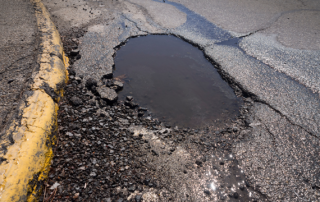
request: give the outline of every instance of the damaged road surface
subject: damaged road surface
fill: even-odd
[[[101,105],[108,100],[102,98],[98,92],[95,96],[87,89],[102,88],[103,86],[90,86],[88,80],[86,87],[82,85],[83,79],[71,75],[71,83],[67,87],[65,97],[61,104],[58,122],[60,132],[51,171],[49,175],[48,188],[55,194],[54,201],[71,201],[75,199],[82,201],[143,201],[188,201],[209,201],[228,198],[232,201],[257,199],[261,196],[254,191],[246,181],[243,173],[232,151],[232,143],[239,130],[238,126],[224,130],[214,131],[212,127],[200,130],[172,127],[165,125],[149,116],[142,116],[147,110],[141,107],[137,108],[133,103],[132,97],[128,96],[125,101],[120,101],[116,103]]]
[[[142,0],[118,1],[106,0],[96,1],[74,0],[45,0],[45,4],[58,28],[71,64],[69,71],[70,80],[65,90],[65,97],[60,101],[59,120],[59,131],[49,178],[45,185],[42,201],[201,201],[320,201],[320,169],[319,144],[320,128],[319,67],[320,43],[319,28],[320,4],[315,1],[268,2],[244,0],[238,1],[201,0],[196,2],[187,0],[172,1]],[[214,121],[215,117],[209,117],[205,125],[180,124],[173,115],[163,115],[161,109],[153,106],[151,100],[157,98],[157,89],[151,90],[146,99],[136,83],[149,80],[155,81],[156,77],[149,77],[152,61],[144,67],[137,65],[138,71],[121,69],[121,53],[137,40],[137,53],[142,52],[144,39],[153,37],[161,44],[159,35],[167,35],[186,44],[203,52],[199,55],[180,52],[182,57],[195,61],[199,56],[208,62],[217,75],[228,88],[240,105],[220,121]],[[163,74],[168,77],[172,74],[163,67]],[[219,103],[222,109],[228,105]],[[209,88],[203,88],[204,93]],[[192,72],[192,79],[196,79]]]
[[[198,128],[213,124],[218,125],[218,119],[225,124],[228,119],[236,118],[239,113],[240,100],[234,93],[231,87],[223,80],[214,67],[204,56],[202,51],[188,43],[174,36],[162,35],[150,35],[150,36],[134,38],[129,40],[116,54],[115,59],[115,65],[114,78],[123,81],[125,86],[120,93],[120,98],[124,99],[128,95],[132,95],[139,104],[149,109],[160,120],[164,122],[182,127]]]

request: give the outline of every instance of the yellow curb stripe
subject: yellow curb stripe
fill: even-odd
[[[6,152],[0,153],[0,157],[6,160],[0,166],[0,202],[17,201],[36,201],[39,196],[41,189],[41,183],[37,183],[46,179],[48,174],[50,165],[53,155],[52,148],[57,130],[57,116],[58,106],[56,102],[63,94],[63,88],[68,78],[66,68],[68,64],[68,59],[63,52],[63,48],[59,34],[50,18],[50,16],[45,7],[40,0],[31,0],[35,7],[38,28],[41,33],[41,42],[40,46],[42,50],[38,60],[40,67],[39,71],[33,76],[32,92],[26,99],[21,101],[18,109],[21,119],[12,121],[4,136],[7,137],[12,136],[14,143],[11,145],[10,141],[6,140],[1,141],[1,145],[9,145]],[[49,86],[58,95],[58,99],[53,100],[42,87]]]
[[[57,105],[50,96],[43,92],[38,90],[33,93],[27,100],[28,107],[22,106],[23,116],[21,120],[21,126],[16,127],[16,123],[11,124],[13,128],[15,128],[12,134],[15,141],[13,145],[9,147],[7,152],[4,158],[6,158],[8,162],[6,165],[7,169],[4,174],[5,182],[2,186],[1,201],[26,201],[28,192],[33,192],[33,186],[30,190],[29,184],[30,180],[33,180],[35,174],[42,175],[48,173],[49,163],[52,157],[52,152],[50,140],[48,139],[53,131],[56,124],[57,109]]]
[[[40,46],[42,50],[42,54],[41,54],[39,59],[40,63],[40,68],[39,72],[33,77],[34,83],[32,87],[34,89],[40,89],[46,83],[53,89],[56,94],[61,96],[61,87],[67,80],[67,74],[66,69],[64,64],[69,64],[64,54],[63,50],[63,46],[61,41],[60,36],[53,22],[51,21],[50,16],[42,2],[39,0],[31,0],[31,2],[35,4],[37,8],[35,14],[36,14],[38,27],[39,27],[42,34],[41,37],[41,42]]]

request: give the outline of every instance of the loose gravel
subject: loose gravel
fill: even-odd
[[[81,75],[77,76],[75,72],[70,69],[70,80],[65,90],[65,96],[60,103],[60,107],[58,119],[59,127],[59,133],[54,151],[54,156],[48,180],[45,184],[45,192],[40,201],[190,201],[214,201],[218,199],[232,201],[253,201],[263,198],[250,187],[231,152],[234,140],[239,136],[242,126],[236,126],[218,130],[212,126],[198,130],[187,128],[181,129],[164,124],[153,118],[147,109],[139,106],[134,101],[134,97],[128,96],[126,100],[111,101],[101,97],[96,89],[101,87],[110,88],[115,85],[113,79],[107,79],[100,81],[89,80],[84,82]]]

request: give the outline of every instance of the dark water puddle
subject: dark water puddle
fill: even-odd
[[[135,102],[149,109],[159,120],[167,122],[172,125],[177,125],[183,127],[188,127],[197,128],[212,124],[218,119],[223,121],[237,116],[239,107],[241,103],[227,83],[222,79],[217,71],[213,66],[204,56],[202,51],[188,43],[174,36],[160,35],[149,35],[149,36],[134,38],[129,40],[117,53],[115,57],[115,66],[114,77],[124,80],[125,85],[123,91],[119,92],[120,99],[125,99],[126,96],[131,95],[135,98]]]

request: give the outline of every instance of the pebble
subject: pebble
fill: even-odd
[[[114,90],[121,90],[123,87],[124,86],[122,82],[118,81],[114,81],[113,85],[117,88]]]
[[[127,96],[126,99],[128,101],[132,101],[133,100],[133,96]]]
[[[70,53],[71,56],[75,56],[79,54],[80,51],[77,47],[76,49],[72,49]]]
[[[66,135],[70,136],[68,137],[73,137],[73,134],[71,132],[67,132]]]
[[[59,126],[60,135],[48,181],[51,187],[55,182],[61,183],[62,188],[57,190],[56,197],[64,201],[72,199],[79,192],[78,201],[116,201],[121,200],[126,201],[130,194],[135,197],[130,200],[142,201],[142,195],[151,190],[157,192],[168,188],[167,184],[173,181],[166,179],[166,172],[173,172],[172,179],[176,180],[174,172],[178,175],[185,177],[197,173],[202,174],[203,181],[203,162],[209,165],[212,153],[205,154],[204,146],[196,145],[194,140],[190,140],[190,135],[196,132],[197,142],[202,136],[202,130],[180,129],[176,127],[169,129],[171,125],[163,124],[148,115],[147,119],[140,115],[148,109],[141,107],[137,108],[132,96],[127,96],[126,101],[130,102],[130,106],[125,106],[125,101],[106,102],[102,103],[103,98],[98,95],[99,88],[107,88],[102,82],[99,87],[94,79],[87,79],[85,88],[79,78],[74,77],[71,87],[66,89],[65,96],[61,105],[58,117],[60,121]],[[190,158],[190,165],[176,168],[172,170],[166,160],[176,158],[176,155],[180,155],[181,150],[175,149],[181,146],[189,153],[188,146],[184,144],[187,139],[201,155]],[[139,126],[148,131],[152,131],[156,137],[154,141],[150,139],[149,134],[143,131],[137,136],[133,136],[134,132],[128,129],[132,126]],[[66,100],[70,100],[74,95],[83,101],[82,106],[69,106]],[[165,201],[172,197],[171,201],[178,201],[177,195],[173,189],[173,193],[167,193],[167,198],[158,201]],[[202,142],[209,142],[211,138],[205,137]],[[161,142],[157,147],[153,144],[155,140]],[[96,87],[96,93],[88,91]],[[223,140],[219,134],[219,142]],[[194,166],[192,162],[196,163],[199,167]],[[221,177],[224,171],[219,171]],[[210,188],[206,188],[208,192],[210,195]],[[177,166],[185,161],[181,160]],[[156,162],[161,161],[161,166]],[[178,143],[178,139],[183,143]],[[209,154],[210,158],[205,157]]]
[[[88,89],[90,89],[94,86],[97,86],[97,81],[96,80],[92,78],[88,78],[85,85]]]
[[[204,193],[208,195],[210,195],[210,191],[208,190],[204,190]]]
[[[73,199],[77,199],[78,198],[80,194],[78,193],[76,193],[73,197]]]
[[[136,186],[134,185],[133,185],[127,189],[129,190],[127,191],[134,192],[136,190]]]
[[[75,76],[76,74],[75,70],[73,69],[68,69],[68,72],[70,76]]]
[[[70,101],[73,106],[77,106],[82,105],[83,102],[82,101],[79,97],[75,96],[73,96],[70,100]]]
[[[137,202],[141,202],[142,200],[142,195],[136,195],[135,197],[135,201]]]
[[[195,163],[199,166],[203,165],[202,164],[202,161],[198,160],[197,159]]]
[[[116,91],[105,86],[102,86],[97,88],[97,91],[102,99],[104,99],[110,102],[115,102],[118,98],[118,96],[116,92],[114,92]]]

